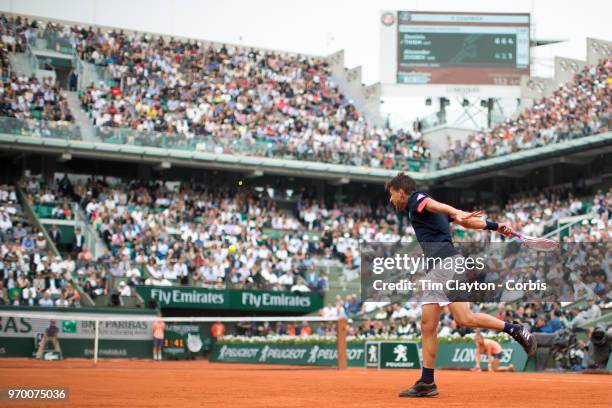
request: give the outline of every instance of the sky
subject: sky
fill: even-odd
[[[146,31],[316,55],[327,55],[341,49],[345,50],[345,65],[350,68],[361,65],[363,82],[368,85],[379,81],[379,27],[381,10],[484,12],[526,12],[531,14],[532,36],[539,39],[562,39],[566,42],[532,50],[532,75],[552,77],[553,56],[586,59],[586,36],[612,40],[612,1],[598,0],[516,0],[510,1],[480,0],[416,0],[410,1],[388,0],[311,0],[304,2],[281,0],[175,0],[0,0],[0,10],[66,20]],[[410,114],[406,114],[406,106],[400,101],[390,101],[382,105],[382,110],[392,114],[395,122],[404,121],[415,115],[422,115],[433,109],[420,101],[410,101],[409,106],[415,105]]]

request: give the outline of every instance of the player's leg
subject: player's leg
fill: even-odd
[[[462,327],[475,328],[490,329],[499,331],[503,331],[505,323],[493,316],[483,313],[472,313],[469,307],[469,302],[453,302],[448,305],[450,311],[457,325]]]
[[[155,360],[159,359],[157,358],[158,352],[157,339],[154,339],[153,342],[153,359]]]
[[[535,337],[530,334],[522,325],[506,323],[496,317],[483,313],[472,313],[467,302],[454,302],[449,304],[449,308],[457,325],[463,327],[489,329],[505,332],[515,339],[524,349],[529,356],[535,355],[537,348]]]
[[[514,369],[513,365],[505,366],[501,366],[501,360],[497,358],[494,358],[491,363],[492,371],[497,372],[510,372],[514,371]]]
[[[47,334],[44,334],[39,344],[38,351],[37,349],[36,357],[37,359],[41,359],[44,352],[44,350],[48,341],[48,339]]]
[[[421,324],[422,344],[423,367],[433,369],[435,362],[438,349],[438,339],[437,332],[440,316],[442,309],[438,304],[434,303],[435,304],[424,304],[422,307],[422,317]]]
[[[405,390],[400,393],[400,397],[426,397],[438,395],[437,388],[434,381],[434,368],[438,347],[437,329],[442,308],[436,303],[422,305],[421,333],[422,341],[422,349],[423,365],[421,378],[409,389]]]
[[[60,352],[61,352],[61,350],[58,338],[55,336],[54,336],[50,338],[50,339],[55,351]]]

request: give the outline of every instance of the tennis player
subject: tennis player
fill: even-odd
[[[430,195],[416,190],[416,182],[404,173],[400,173],[384,185],[390,196],[390,202],[398,212],[407,212],[417,238],[426,257],[437,258],[459,257],[460,255],[453,245],[449,225],[450,221],[469,229],[482,230],[492,230],[508,236],[513,232],[509,225],[481,219],[482,211],[465,212],[434,200]],[[412,387],[399,393],[399,397],[430,397],[438,395],[438,390],[434,380],[434,365],[438,349],[437,328],[441,311],[447,305],[457,325],[463,327],[489,329],[505,332],[518,342],[530,357],[536,354],[537,344],[533,336],[520,325],[507,323],[487,314],[470,312],[469,302],[441,302],[440,294],[435,294],[435,300],[422,302],[422,318],[421,322],[423,367],[421,376]],[[427,272],[428,277],[434,281],[442,281],[450,279],[454,274],[453,270],[445,270],[443,266],[449,262],[442,262]]]
[[[499,372],[514,371],[513,365],[501,366],[501,360],[504,356],[503,350],[500,344],[494,340],[484,338],[479,331],[477,331],[474,339],[476,344],[475,361],[476,365],[471,371],[481,371],[480,362],[481,364],[481,354],[485,353],[488,357],[488,370],[492,372]]]

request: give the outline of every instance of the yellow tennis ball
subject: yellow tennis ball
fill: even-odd
[[[229,252],[231,255],[235,254],[237,249],[235,245],[234,246],[233,244],[229,246]]]

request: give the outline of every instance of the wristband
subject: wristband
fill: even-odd
[[[498,223],[490,220],[486,220],[486,225],[484,229],[484,230],[488,230],[497,231],[499,227]]]

